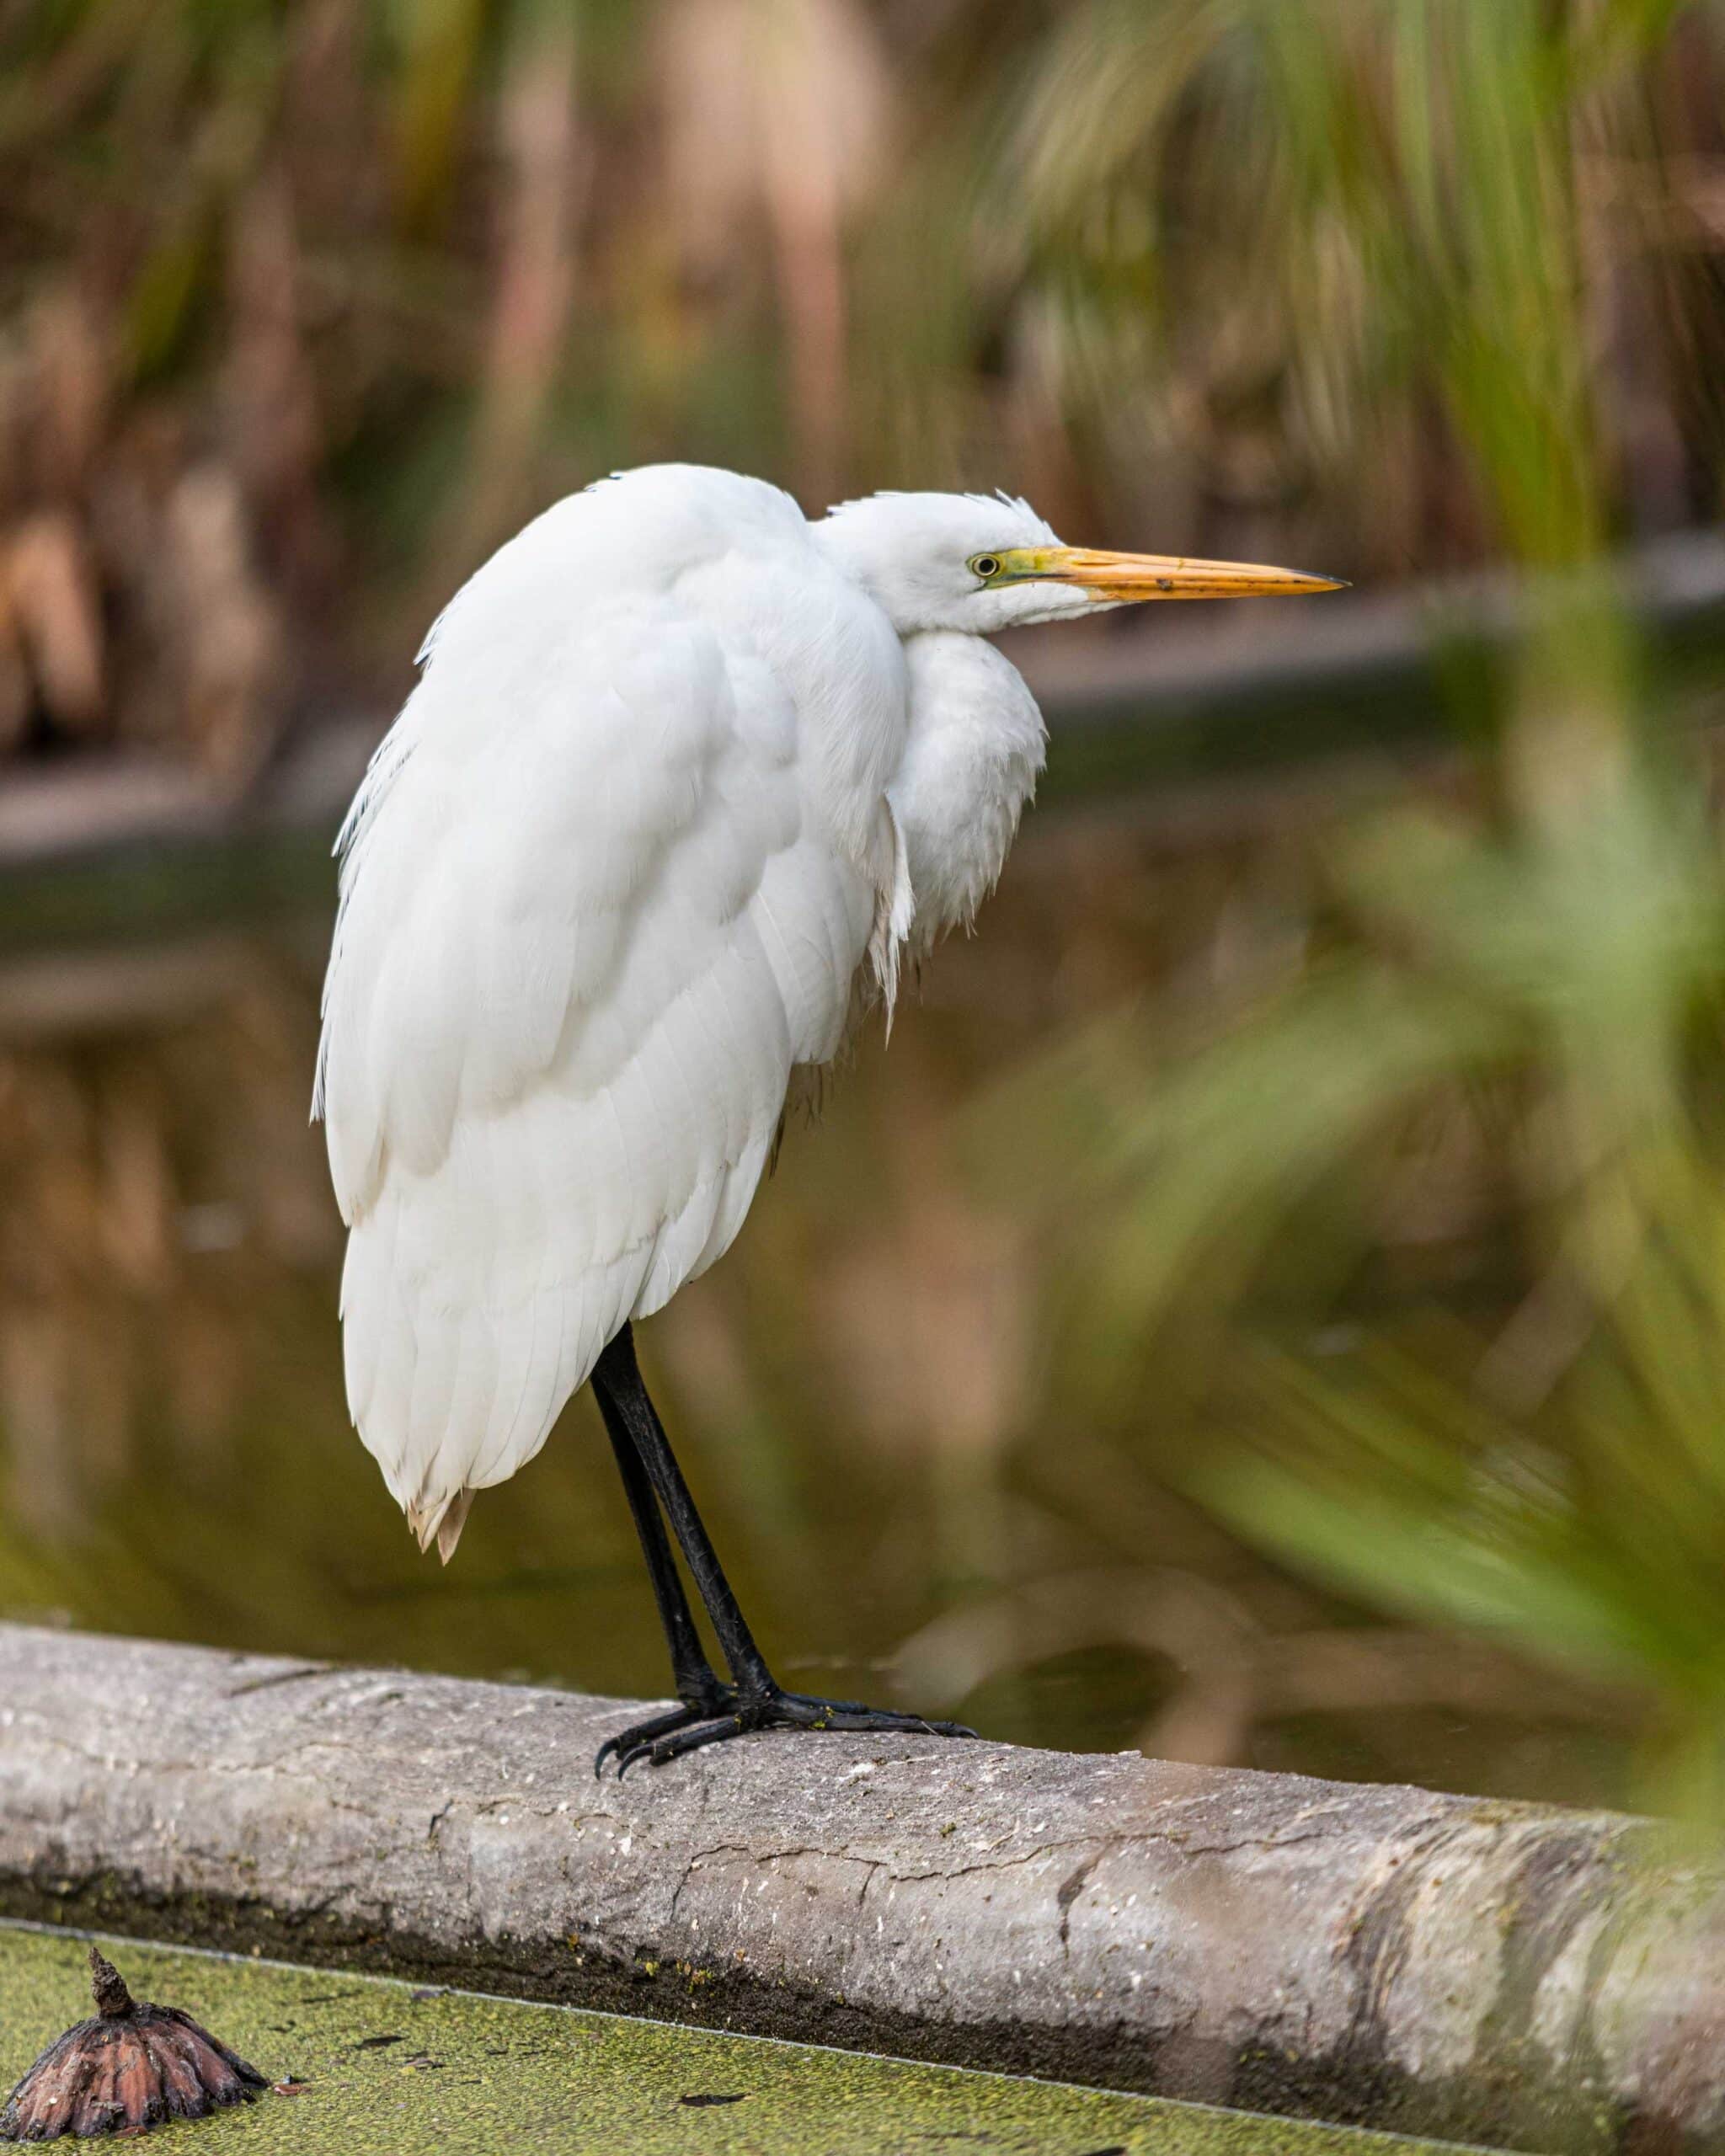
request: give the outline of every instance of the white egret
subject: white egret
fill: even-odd
[[[1334,583],[1273,568],[1067,548],[1023,501],[928,493],[879,494],[812,521],[777,487],[718,470],[670,465],[632,471],[557,504],[501,548],[456,595],[425,641],[420,679],[372,761],[341,833],[340,905],[328,975],[316,1101],[349,1239],[341,1294],[348,1401],[355,1425],[420,1542],[451,1557],[475,1492],[505,1481],[539,1450],[565,1403],[590,1376],[638,1527],[670,1652],[678,1707],[617,1735],[600,1753],[660,1763],[740,1732],[772,1727],[943,1731],[953,1726],[787,1693],[774,1681],[724,1578],[639,1374],[630,1329],[724,1254],[740,1227],[802,1075],[830,1062],[872,1002],[890,1010],[901,963],[970,918],[995,882],[1044,760],[1044,723],[1022,676],[985,639],[993,632],[1141,600],[1318,592]],[[705,1657],[665,1528],[669,1522],[729,1669],[723,1681]]]

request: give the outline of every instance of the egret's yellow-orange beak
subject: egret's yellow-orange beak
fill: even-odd
[[[1000,574],[990,582],[1052,581],[1082,588],[1098,601],[1136,602],[1162,600],[1207,600],[1262,595],[1296,595],[1347,588],[1340,580],[1265,565],[1060,547],[1026,550],[999,556]]]

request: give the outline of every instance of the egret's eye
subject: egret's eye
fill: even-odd
[[[1002,564],[997,557],[985,553],[972,558],[968,565],[974,574],[985,581],[999,574]]]

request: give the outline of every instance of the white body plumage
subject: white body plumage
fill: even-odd
[[[901,947],[923,947],[971,912],[995,881],[1043,758],[1042,721],[1020,676],[979,634],[953,631],[941,600],[976,603],[983,628],[1031,611],[1025,594],[983,593],[964,563],[980,548],[1052,544],[1053,536],[1023,505],[963,497],[877,497],[814,525],[777,488],[724,472],[666,466],[634,472],[558,504],[500,550],[457,595],[425,642],[421,679],[375,758],[344,827],[340,914],[327,981],[317,1102],[349,1240],[342,1296],[349,1406],[419,1538],[451,1550],[471,1492],[504,1481],[539,1449],[560,1411],[626,1319],[649,1315],[726,1251],[740,1228],[774,1144],[794,1071],[832,1059],[869,984],[891,1001]],[[901,542],[919,504],[943,529],[933,590],[919,590]],[[1088,596],[1043,587],[1043,611],[1082,609]]]
[[[780,489],[724,472],[667,465],[627,473],[556,504],[499,551],[456,596],[425,642],[421,678],[373,760],[344,826],[339,914],[328,976],[316,1101],[349,1241],[341,1296],[349,1402],[356,1426],[421,1541],[451,1553],[473,1491],[503,1481],[540,1449],[560,1410],[628,1320],[653,1312],[729,1248],[760,1182],[798,1070],[830,1061],[872,988],[891,1006],[902,950],[922,951],[972,914],[996,878],[1044,758],[1041,718],[1020,675],[984,638],[997,629],[1140,600],[1328,590],[1330,581],[1260,567],[1067,549],[1022,501],[936,494],[876,494],[811,523]]]

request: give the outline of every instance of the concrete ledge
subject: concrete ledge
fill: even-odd
[[[1386,1788],[924,1740],[756,1737],[654,1772],[595,1782],[589,1762],[628,1703],[0,1626],[0,1914],[84,1924],[728,2027],[1304,2115],[1555,2150],[1725,2147],[1725,1873],[1689,1863],[1651,1823]]]

